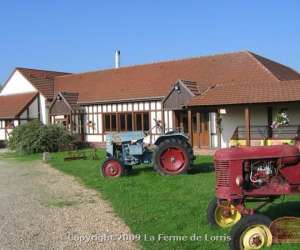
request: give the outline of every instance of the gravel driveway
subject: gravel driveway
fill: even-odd
[[[39,249],[37,250],[47,249],[139,249],[138,244],[131,240],[132,236],[129,229],[120,218],[117,217],[108,203],[100,198],[99,193],[84,187],[77,182],[73,177],[67,176],[43,163],[39,162],[24,163],[12,161],[0,161],[0,249]]]

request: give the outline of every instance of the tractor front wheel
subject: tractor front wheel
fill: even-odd
[[[271,224],[271,220],[267,217],[263,215],[257,214],[253,214],[255,215],[246,216],[241,219],[232,229],[230,233],[230,237],[231,239],[229,245],[231,250],[241,250],[260,249],[271,246],[272,242],[272,234],[269,228]]]
[[[154,153],[154,169],[162,175],[177,175],[181,174],[186,173],[190,166],[192,158],[191,154],[192,150],[188,143],[183,140],[179,138],[170,138],[160,142],[156,149]]]
[[[125,174],[125,170],[121,163],[121,162],[116,159],[112,158],[111,158],[107,160],[103,163],[103,164],[101,168],[102,175],[105,177],[110,177],[115,178],[123,176]]]
[[[212,199],[208,206],[207,211],[207,218],[210,225],[214,227],[228,228],[236,224],[241,218],[242,217],[240,212],[236,209],[234,205],[229,203],[226,201],[222,201],[218,202],[217,198],[213,198],[215,199]]]

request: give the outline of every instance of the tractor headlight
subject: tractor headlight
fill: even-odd
[[[241,186],[243,185],[243,177],[239,175],[238,177],[237,175],[235,182],[236,180],[236,185],[240,187]]]

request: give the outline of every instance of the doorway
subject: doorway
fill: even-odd
[[[192,115],[192,126],[193,146],[195,147],[204,148],[208,148],[210,147],[209,128],[209,113],[207,112],[193,112]]]
[[[192,112],[192,143],[194,147],[204,148],[208,148],[210,147],[209,124],[209,112]],[[183,132],[187,134],[188,134],[188,118],[187,111],[175,111],[175,114],[176,128],[178,128]]]

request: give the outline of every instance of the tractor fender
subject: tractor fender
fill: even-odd
[[[154,145],[158,145],[163,141],[167,139],[169,139],[173,138],[182,140],[188,142],[188,137],[182,134],[164,134],[166,135],[161,135],[154,143]]]

